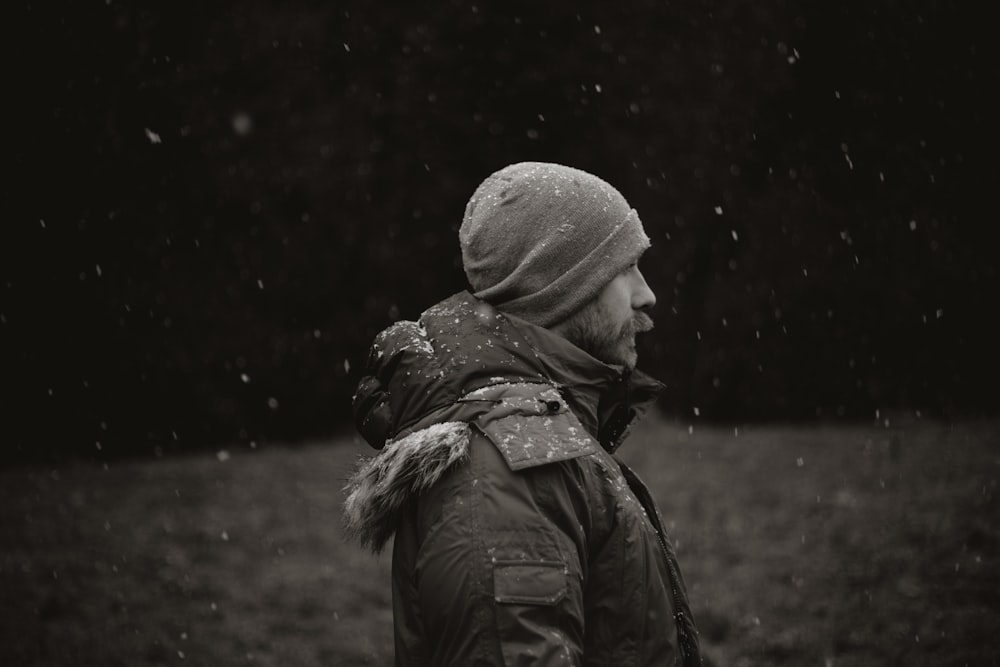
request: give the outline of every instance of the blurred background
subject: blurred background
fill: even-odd
[[[998,511],[998,240],[994,26],[965,3],[882,0],[831,2],[715,0],[384,3],[340,2],[143,3],[119,0],[17,4],[11,22],[5,84],[7,178],[0,180],[5,215],[0,239],[0,665],[325,665],[392,664],[392,617],[388,556],[374,557],[345,539],[339,521],[345,480],[366,446],[352,431],[349,402],[375,333],[466,287],[456,237],[467,199],[484,177],[510,162],[545,159],[584,168],[614,184],[637,209],[654,244],[642,265],[658,296],[656,331],[641,338],[641,367],[668,383],[658,413],[641,423],[622,452],[660,502],[687,581],[709,665],[996,665],[1000,660],[1000,515]]]
[[[892,411],[951,419],[997,413],[997,222],[991,196],[996,185],[994,74],[986,22],[965,7],[930,0],[812,3],[786,1],[414,3],[313,2],[149,3],[109,1],[23,4],[9,73],[8,175],[2,189],[10,214],[0,229],[0,330],[6,462],[151,456],[224,443],[235,448],[329,436],[350,428],[350,399],[373,335],[399,317],[414,318],[427,306],[465,287],[456,237],[466,200],[484,176],[512,161],[547,159],[589,170],[614,184],[638,210],[654,243],[642,267],[659,298],[656,332],[645,338],[641,366],[668,384],[661,407],[681,420],[738,424],[767,420],[871,420]]]

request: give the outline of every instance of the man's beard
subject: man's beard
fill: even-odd
[[[637,357],[635,345],[635,336],[639,333],[651,330],[654,325],[652,318],[644,312],[638,311],[621,326],[617,326],[601,301],[595,299],[569,318],[564,329],[564,335],[571,342],[595,358],[606,363],[625,367],[631,370],[635,368]]]

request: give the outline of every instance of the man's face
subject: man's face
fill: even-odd
[[[655,297],[635,263],[610,281],[595,299],[554,329],[582,349],[603,362],[633,369],[637,363],[636,334],[653,329],[653,321],[644,311],[655,305]]]

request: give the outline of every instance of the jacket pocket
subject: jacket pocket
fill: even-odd
[[[498,561],[494,563],[493,576],[496,621],[501,652],[505,667],[528,667],[538,665],[553,667],[573,667],[582,663],[583,619],[580,603],[581,593],[578,577],[562,562],[541,560],[529,561]]]
[[[496,602],[510,604],[556,605],[567,595],[567,582],[569,575],[567,567],[564,563],[549,561],[499,561],[494,564],[494,595]]]

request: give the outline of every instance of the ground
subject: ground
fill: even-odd
[[[710,665],[762,665],[997,665],[1000,661],[1000,521],[997,482],[1000,477],[1000,422],[984,421],[947,424],[900,415],[863,425],[707,427],[652,417],[638,427],[620,453],[650,485],[671,528]],[[0,471],[0,665],[390,665],[393,655],[388,555],[375,557],[344,541],[339,511],[345,479],[366,447],[350,436],[331,441],[284,447],[241,448],[176,458],[108,464],[78,463],[57,468],[23,467]]]

